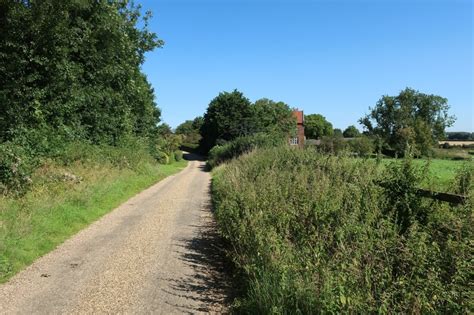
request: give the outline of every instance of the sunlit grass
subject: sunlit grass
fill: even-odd
[[[0,197],[0,283],[5,281],[39,257],[50,251],[74,234],[113,209],[137,193],[166,177],[177,172],[186,166],[187,161],[181,161],[170,165],[163,165],[144,163],[138,170],[126,169],[120,169],[107,164],[91,166],[77,163],[68,167],[58,166],[53,163],[45,166],[37,172],[34,179],[35,185],[26,195],[20,198],[6,197]],[[80,182],[58,180],[58,175],[67,172],[81,178]]]

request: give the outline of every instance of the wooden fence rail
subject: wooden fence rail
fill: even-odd
[[[420,196],[442,201],[448,202],[454,204],[462,204],[466,202],[468,198],[467,196],[455,194],[440,192],[433,191],[424,189],[418,189],[416,193]]]
[[[457,205],[465,203],[468,200],[468,196],[461,195],[457,194],[448,193],[433,191],[419,188],[416,192],[417,195],[423,197],[429,198],[440,201],[449,202],[449,203]],[[386,187],[387,186],[381,183],[378,183],[379,186],[388,188]]]

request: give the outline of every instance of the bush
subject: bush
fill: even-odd
[[[159,162],[157,163],[164,164],[169,164],[170,158],[169,160],[169,156],[165,153],[160,151],[158,151],[155,157],[155,159]]]
[[[445,203],[415,199],[411,192],[419,178],[419,171],[409,164],[391,169],[388,174],[380,173],[375,161],[317,154],[314,150],[298,150],[282,147],[254,151],[231,162],[216,172],[212,184],[212,197],[216,218],[222,234],[229,243],[229,256],[235,264],[243,283],[243,293],[234,304],[237,312],[266,314],[359,313],[467,313],[472,306],[470,283],[472,252],[469,248],[473,236],[472,199],[467,204],[455,207]],[[395,190],[391,195],[376,183],[386,177]],[[397,220],[399,212],[407,216],[409,223],[402,234],[400,227],[405,221]],[[402,207],[410,207],[410,213],[403,213]]]
[[[385,204],[383,208],[383,212],[394,220],[398,226],[401,234],[405,233],[412,224],[416,221],[425,226],[429,209],[423,205],[421,197],[417,194],[418,188],[428,172],[428,163],[424,167],[416,166],[408,155],[401,163],[396,162],[391,162],[388,166],[382,177],[381,184],[385,197]]]
[[[8,142],[6,143],[0,144],[0,194],[14,193],[15,194],[23,194],[31,184],[31,176],[37,163],[23,148],[17,145]]]
[[[454,191],[457,193],[461,194],[466,195],[474,193],[474,164],[472,163],[465,163],[461,169],[457,172],[456,177],[454,183]]]
[[[179,150],[176,150],[174,153],[175,160],[177,161],[181,161],[183,158],[183,152]]]
[[[374,145],[371,139],[366,136],[360,136],[362,137],[355,138],[349,141],[349,145],[351,149],[351,151],[362,157],[367,157],[371,155],[374,151]]]
[[[346,139],[345,141],[343,137],[337,135],[331,136],[322,137],[320,146],[319,147],[323,152],[333,154],[339,154],[345,151],[346,150],[348,145]]]
[[[269,134],[265,134],[261,133],[250,136],[241,137],[234,140],[226,143],[222,145],[217,145],[212,148],[209,152],[208,159],[208,165],[212,168],[224,162],[228,161],[241,155],[250,152],[256,148],[262,148],[278,146],[284,144],[284,139],[280,136]]]

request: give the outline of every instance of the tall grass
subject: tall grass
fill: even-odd
[[[459,313],[466,312],[473,307],[469,283],[472,272],[472,195],[468,204],[457,207],[428,200],[419,200],[408,190],[407,196],[385,190],[376,183],[383,180],[408,176],[405,172],[415,172],[414,167],[392,167],[381,174],[375,160],[357,160],[345,157],[323,156],[312,150],[294,150],[287,148],[273,148],[255,151],[215,170],[212,186],[213,200],[216,217],[222,233],[229,243],[229,254],[240,273],[244,294],[234,302],[234,311],[245,313],[311,314],[318,313]],[[399,221],[400,214],[411,216],[411,211],[403,211],[403,207],[420,206],[427,215],[422,220],[415,216]],[[422,180],[415,173],[412,180]]]
[[[264,148],[280,146],[287,140],[279,134],[272,134],[258,133],[256,134],[247,136],[243,136],[235,139],[222,145],[216,145],[209,151],[208,158],[208,166],[212,168],[232,159],[236,158],[257,148]]]

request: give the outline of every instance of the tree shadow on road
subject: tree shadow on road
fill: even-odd
[[[223,245],[223,241],[218,232],[216,224],[212,217],[211,206],[207,203],[200,212],[201,219],[193,227],[200,231],[197,236],[191,239],[181,239],[177,245],[180,249],[178,252],[180,259],[194,270],[193,274],[177,280],[175,279],[171,280],[170,294],[178,295],[196,301],[200,306],[193,309],[189,307],[174,305],[191,313],[199,312],[212,313],[226,313],[232,300],[232,288],[229,273],[228,262],[226,258]]]
[[[183,158],[188,161],[198,161],[203,162],[207,161],[206,157],[203,156],[195,153],[183,152]],[[203,171],[205,172],[209,172],[211,169],[208,164],[209,163],[203,163],[205,164],[201,164],[198,168]]]

